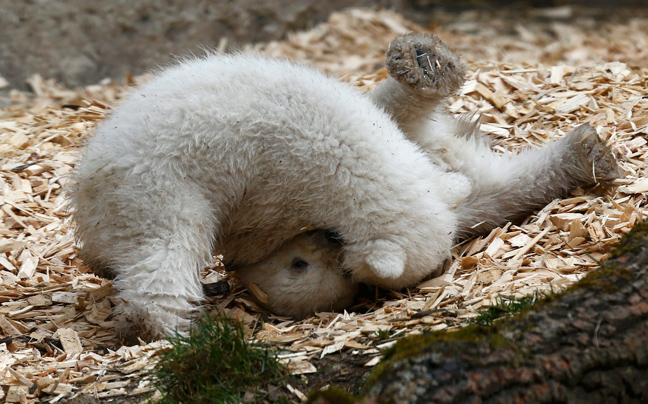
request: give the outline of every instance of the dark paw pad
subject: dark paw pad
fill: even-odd
[[[455,92],[463,85],[465,72],[461,59],[446,46],[439,38],[432,34],[419,34],[411,33],[396,38],[392,41],[387,52],[387,68],[391,77],[408,87],[431,96],[435,95],[445,97]]]
[[[594,129],[590,125],[586,124],[580,126],[572,131],[567,136],[567,140],[569,140],[575,153],[582,162],[583,168],[595,182],[606,184],[624,176],[624,172],[619,165],[613,153],[610,149],[600,138]]]

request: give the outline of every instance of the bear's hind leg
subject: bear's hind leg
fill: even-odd
[[[451,51],[438,37],[432,34],[410,33],[396,38],[390,43],[386,56],[386,64],[390,77],[383,81],[371,92],[370,96],[375,104],[383,109],[395,119],[401,129],[409,136],[436,111],[441,101],[458,91],[464,83],[465,71],[459,56]]]
[[[624,174],[613,154],[590,125],[584,124],[571,131],[563,138],[538,149],[531,149],[512,156],[498,156],[495,152],[485,150],[481,153],[465,153],[461,171],[473,181],[473,188],[468,198],[458,206],[459,235],[465,237],[486,232],[509,221],[523,218],[554,199],[564,197],[576,187],[599,183],[606,185]]]

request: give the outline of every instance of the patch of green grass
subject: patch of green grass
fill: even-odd
[[[178,337],[171,340],[173,347],[163,355],[153,371],[152,380],[163,396],[161,404],[192,403],[216,403],[237,404],[243,401],[244,394],[253,395],[255,403],[262,400],[270,393],[266,391],[270,385],[279,386],[284,385],[288,373],[276,360],[273,352],[266,347],[252,344],[246,341],[242,324],[221,315],[213,319],[206,315],[197,321],[189,337]]]
[[[390,339],[390,333],[389,329],[381,329],[379,328],[375,333],[376,338],[380,340]]]
[[[485,327],[491,326],[496,320],[506,316],[514,316],[522,312],[528,308],[536,304],[540,300],[548,296],[544,293],[541,294],[536,291],[534,294],[523,297],[519,299],[512,299],[499,296],[495,305],[489,306],[482,310],[476,318],[471,321],[475,324]]]

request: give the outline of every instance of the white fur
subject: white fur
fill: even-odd
[[[460,61],[438,38],[431,35],[410,34],[394,39],[387,55],[388,70],[394,75],[381,82],[369,96],[376,105],[392,116],[407,138],[421,147],[426,153],[428,160],[447,173],[436,179],[443,193],[439,196],[457,216],[457,227],[454,232],[455,237],[462,238],[483,233],[512,220],[518,220],[552,200],[566,195],[573,188],[599,181],[608,182],[622,175],[613,155],[590,126],[582,125],[563,138],[540,149],[528,149],[516,155],[501,156],[491,150],[487,140],[477,129],[478,122],[471,122],[470,117],[455,118],[442,113],[441,102],[462,84],[464,71]],[[299,243],[291,239],[267,259],[250,266],[243,266],[237,272],[243,274],[244,282],[256,284],[270,294],[276,293],[283,274],[291,273],[286,264],[292,257],[305,256],[309,239],[301,238]],[[380,254],[376,254],[368,261],[378,267],[399,269],[391,274],[381,274],[384,279],[410,270],[396,263],[405,261],[388,241],[378,241]],[[312,270],[301,273],[300,286],[315,289],[317,282],[322,282],[320,271],[331,271],[331,266],[322,261],[326,256],[326,252],[317,256],[310,256],[308,261]],[[289,296],[270,308],[278,312],[286,312],[302,306],[299,297]],[[330,293],[317,293],[310,304],[340,306],[339,297]],[[342,291],[345,280],[351,286],[352,279],[342,279],[335,283]],[[422,54],[432,58],[426,67]],[[323,290],[330,285],[319,283]]]
[[[84,260],[95,269],[108,268],[116,274],[115,285],[122,300],[117,311],[123,319],[140,325],[144,332],[154,336],[186,329],[188,316],[202,296],[198,273],[214,251],[223,251],[227,259],[238,264],[252,264],[263,259],[306,226],[336,230],[344,241],[343,266],[351,271],[356,280],[390,288],[406,287],[439,270],[449,253],[457,223],[453,207],[466,195],[465,182],[455,191],[457,174],[449,174],[430,162],[418,146],[407,140],[395,122],[366,96],[316,71],[285,62],[260,57],[215,55],[175,65],[130,94],[129,99],[116,108],[90,140],[78,169],[72,203]]]
[[[582,125],[560,140],[552,142],[539,149],[529,148],[517,154],[502,156],[492,150],[487,137],[478,130],[479,121],[470,116],[453,117],[443,112],[442,103],[451,92],[451,86],[440,85],[436,88],[421,88],[404,85],[391,76],[378,85],[370,95],[375,104],[392,115],[407,138],[421,147],[427,154],[428,160],[449,173],[456,173],[454,192],[466,192],[452,196],[459,202],[456,206],[458,225],[454,236],[463,238],[483,233],[512,220],[517,220],[554,199],[564,196],[576,187],[600,182],[607,183],[623,175],[613,155],[589,125]],[[435,49],[441,61],[458,58],[448,50],[442,42],[432,35],[409,34],[395,39],[393,43],[406,42],[414,37],[414,42]],[[448,80],[437,76],[433,81],[443,84],[463,82],[463,68],[455,65],[455,69],[446,69],[444,74],[451,76]]]

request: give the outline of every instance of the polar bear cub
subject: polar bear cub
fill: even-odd
[[[419,145],[427,154],[428,160],[448,173],[460,174],[453,190],[462,189],[468,196],[455,199],[456,204],[448,207],[457,216],[456,227],[451,236],[458,239],[486,232],[511,220],[521,219],[552,200],[566,195],[575,187],[597,183],[608,184],[623,174],[613,154],[588,124],[578,127],[563,138],[540,149],[531,149],[512,156],[500,156],[492,151],[486,139],[477,129],[477,125],[465,119],[456,119],[441,112],[439,105],[446,97],[459,89],[463,83],[465,74],[459,57],[436,37],[428,34],[409,34],[397,38],[391,43],[387,55],[387,65],[390,75],[370,95],[374,103],[392,116],[407,138]],[[329,251],[320,251],[319,257],[306,256],[313,236],[309,233],[288,242],[267,259],[250,266],[238,267],[237,276],[246,284],[253,284],[269,297],[263,304],[276,313],[290,315],[305,315],[311,307],[343,307],[341,296],[352,291],[353,278],[338,280],[339,296],[329,293],[316,293],[308,298],[282,290],[286,274],[294,274],[286,264],[297,258],[301,262],[300,289],[313,282],[312,290],[328,287],[320,279],[322,268],[333,269],[337,264],[333,261],[323,262],[322,258],[336,255],[340,247],[329,244]],[[398,279],[386,278],[364,279],[375,285],[397,288],[403,285]],[[467,178],[470,184],[462,183]]]
[[[174,65],[129,94],[127,100],[114,109],[89,141],[77,169],[71,200],[83,260],[96,271],[108,271],[114,275],[118,300],[116,312],[124,332],[149,338],[187,331],[191,314],[203,297],[199,273],[214,252],[223,252],[228,260],[238,266],[259,263],[305,227],[335,230],[343,241],[340,265],[357,281],[398,288],[411,285],[422,278],[439,273],[458,229],[456,206],[469,194],[470,182],[463,174],[448,172],[432,162],[420,147],[408,139],[395,120],[368,96],[313,69],[260,56],[212,55]]]

